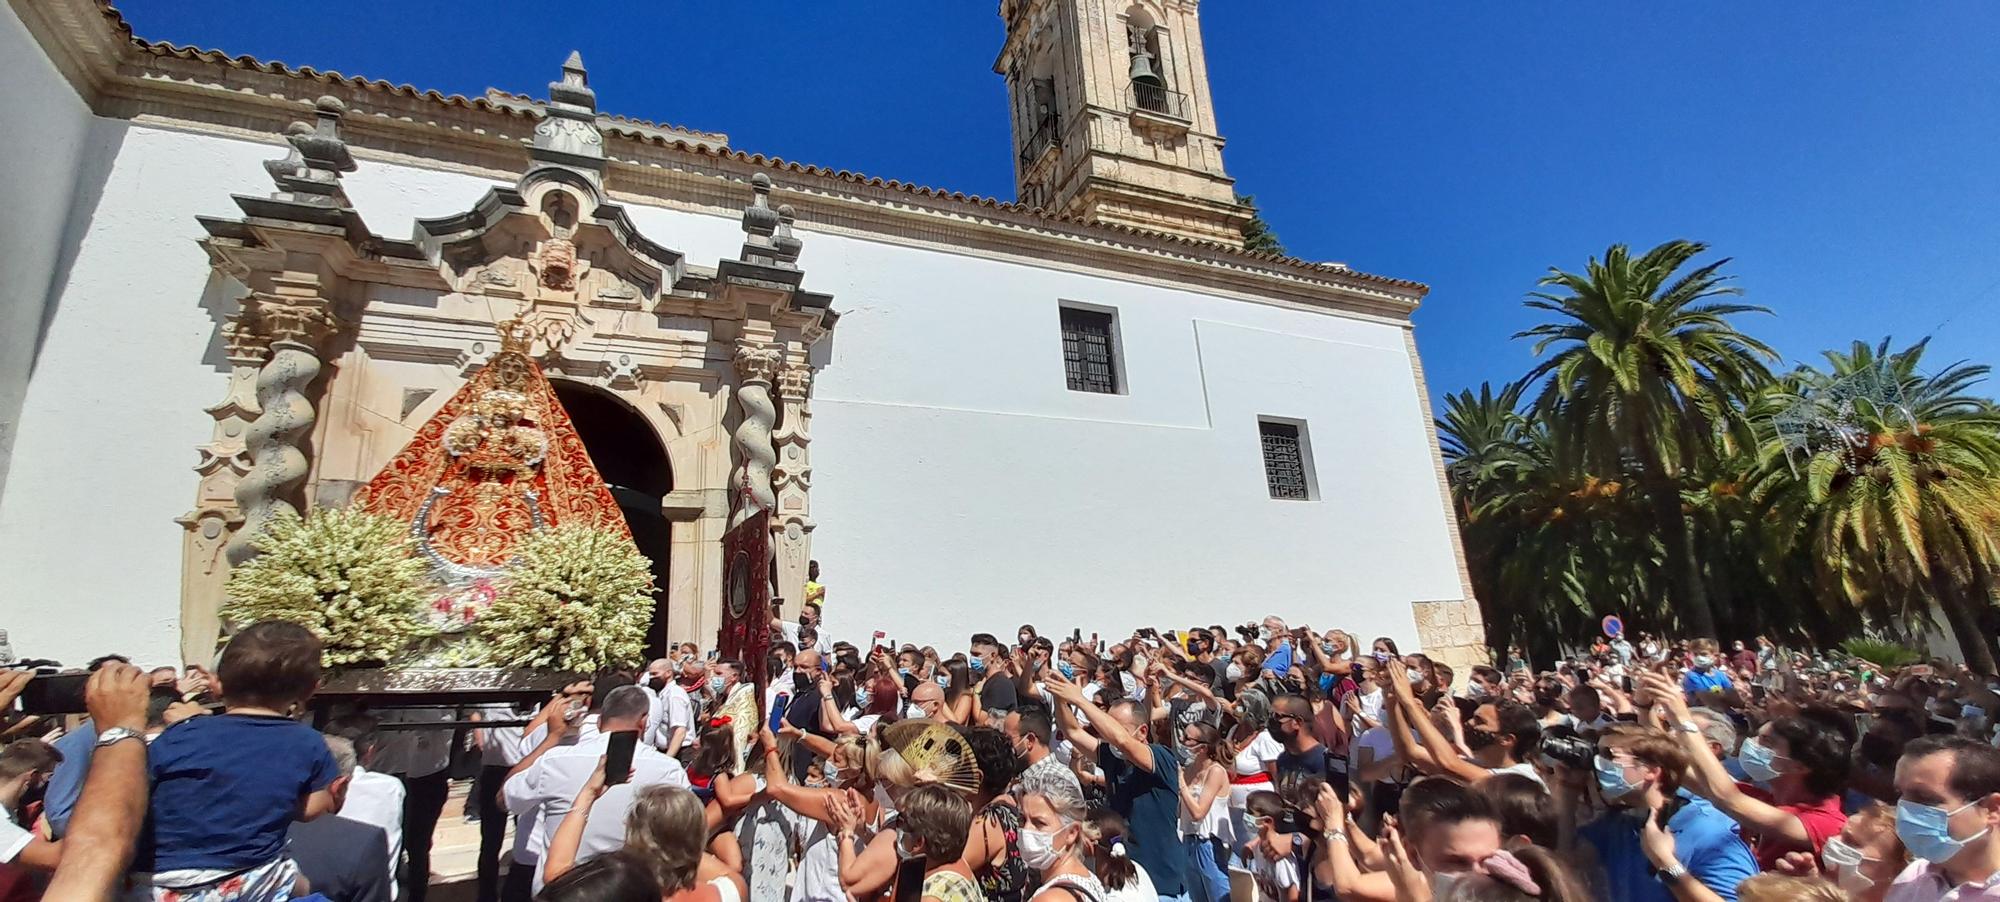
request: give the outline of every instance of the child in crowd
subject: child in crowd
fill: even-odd
[[[1278,825],[1286,807],[1278,793],[1266,790],[1252,793],[1246,801],[1246,812],[1256,835],[1255,847],[1250,850],[1251,870],[1258,888],[1258,902],[1299,902],[1301,895],[1300,869],[1296,860],[1292,836],[1279,830]]]
[[[128,899],[161,902],[283,902],[306,892],[297,867],[284,853],[289,823],[333,813],[339,807],[328,787],[340,773],[321,735],[295,718],[319,686],[322,646],[311,632],[293,623],[263,622],[239,632],[223,650],[216,675],[224,714],[190,718],[164,731],[149,749],[148,768],[153,787],[146,831],[141,837]]]

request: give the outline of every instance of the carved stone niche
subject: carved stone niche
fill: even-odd
[[[602,201],[595,187],[563,170],[547,168],[531,172],[518,186],[491,189],[472,210],[456,216],[418,221],[418,243],[438,262],[451,287],[461,294],[534,304],[557,314],[538,326],[552,330],[548,347],[558,347],[590,325],[589,309],[652,310],[686,271],[682,255],[640,236],[621,206]]]

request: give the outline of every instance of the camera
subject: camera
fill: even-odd
[[[1546,728],[1540,740],[1540,753],[1544,761],[1553,766],[1562,766],[1578,771],[1589,771],[1593,769],[1597,746],[1592,739],[1579,735],[1574,728],[1566,724],[1559,724]]]
[[[82,713],[87,710],[85,703],[85,687],[90,672],[82,670],[58,671],[49,666],[35,669],[35,674],[20,694],[19,701],[23,713],[31,715],[58,715]]]

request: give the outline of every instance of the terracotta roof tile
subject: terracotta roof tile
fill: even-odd
[[[1105,231],[1155,242],[1163,242],[1207,255],[1346,278],[1382,286],[1426,293],[1429,287],[1421,282],[1360,272],[1338,263],[1316,262],[1278,253],[1250,251],[1212,242],[1111,223],[1099,223],[1061,211],[872,176],[723,147],[712,147],[646,133],[639,129],[676,130],[694,134],[710,133],[606,114],[611,123],[610,132],[632,139],[700,155],[726,159],[776,170],[972,205],[992,210],[1023,215],[1079,229]],[[305,66],[293,67],[278,61],[138,38],[110,0],[95,0],[114,30],[142,52],[217,64],[281,76],[341,83],[439,104],[525,118],[532,115],[485,99],[451,94]],[[505,95],[539,103],[526,96],[501,91]]]

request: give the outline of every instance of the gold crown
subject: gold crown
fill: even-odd
[[[501,340],[501,352],[528,355],[532,343],[537,336],[533,328],[517,316],[500,322],[495,326]]]

